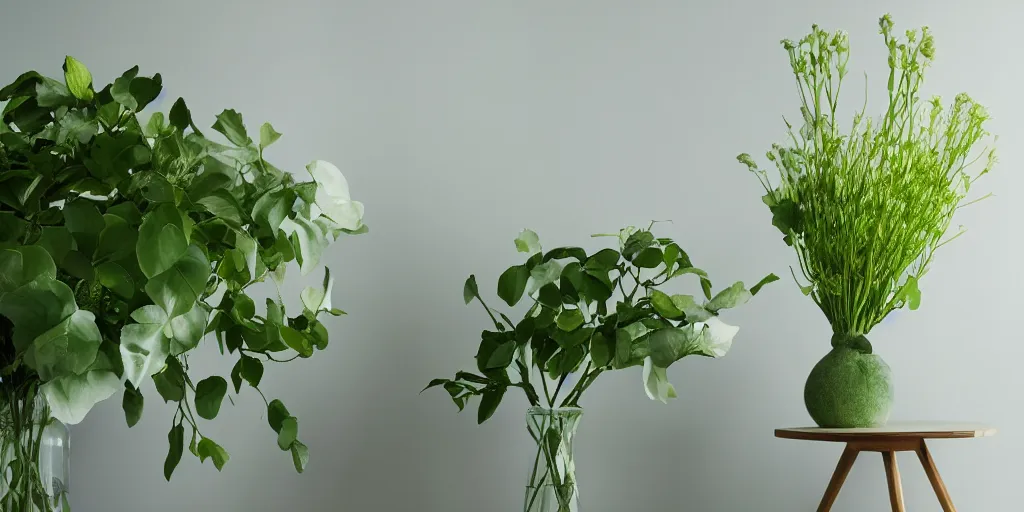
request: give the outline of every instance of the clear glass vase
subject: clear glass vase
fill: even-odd
[[[63,512],[71,510],[68,500],[70,464],[70,440],[69,431],[65,425],[51,417],[49,408],[41,394],[31,399],[8,401],[0,405],[0,478],[0,510],[14,512]]]
[[[539,407],[531,407],[527,414],[527,429],[537,445],[528,476],[524,506],[524,512],[579,512],[579,491],[576,479],[573,455],[573,441],[583,410],[579,408],[566,408],[550,409]]]

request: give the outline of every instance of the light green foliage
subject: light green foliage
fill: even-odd
[[[123,389],[122,404],[129,427],[139,423],[143,410],[143,383],[152,377],[162,399],[176,406],[164,474],[169,479],[184,451],[186,427],[191,429],[190,452],[221,469],[228,459],[226,450],[202,435],[199,418],[216,418],[228,391],[227,380],[215,375],[195,384],[189,370],[189,354],[212,332],[224,354],[239,359],[231,378],[238,393],[243,381],[258,389],[265,362],[285,360],[294,348],[305,358],[327,346],[328,336],[319,313],[344,314],[330,303],[333,280],[327,270],[322,286],[309,288],[300,294],[304,308],[289,317],[280,301],[268,301],[266,313],[259,311],[247,290],[272,275],[279,283],[289,262],[296,260],[304,274],[315,270],[327,246],[341,235],[364,233],[362,204],[351,199],[347,182],[336,166],[317,160],[306,167],[312,180],[302,181],[264,160],[264,150],[282,136],[268,123],[251,137],[240,113],[227,109],[217,116],[208,137],[199,130],[184,100],[179,98],[168,113],[140,114],[161,93],[162,76],[141,76],[135,66],[105,87],[94,86],[92,73],[80,62],[67,56],[62,82],[28,71],[0,90],[0,307],[0,407],[5,411],[40,392],[46,396],[52,415],[65,423],[78,423],[94,404]],[[297,438],[297,419],[273,428],[279,444],[291,453],[297,470],[304,470],[309,451]],[[18,437],[24,423],[0,434]]]
[[[973,151],[988,134],[983,127],[990,117],[983,107],[961,92],[949,107],[943,107],[940,99],[921,100],[920,88],[935,52],[933,38],[927,28],[907,31],[904,40],[895,36],[889,15],[880,18],[880,30],[888,55],[887,108],[879,118],[871,119],[863,109],[855,113],[849,132],[842,132],[836,114],[850,54],[845,32],[829,33],[815,26],[810,34],[798,42],[783,41],[800,91],[802,119],[798,130],[790,126],[790,142],[773,146],[766,156],[779,170],[780,181],[776,187],[748,154],[737,158],[756,174],[767,192],[763,199],[773,214],[773,222],[785,235],[785,242],[796,249],[801,272],[809,284],[801,287],[820,307],[836,332],[852,335],[866,334],[889,313],[906,305],[915,310],[921,298],[917,283],[926,272],[937,248],[963,233],[944,238],[953,217],[977,178],[989,171],[995,160],[994,150]],[[975,177],[968,174],[969,167],[982,157],[988,160]]]
[[[576,407],[582,395],[602,372],[642,366],[643,382],[649,398],[665,401],[675,396],[675,389],[668,383],[666,368],[689,354],[718,358],[727,352],[738,328],[725,324],[717,316],[721,310],[742,305],[765,284],[779,279],[771,274],[749,291],[739,282],[712,296],[708,274],[693,265],[685,251],[671,239],[656,237],[649,229],[627,228],[612,236],[619,240],[618,248],[605,248],[591,255],[579,247],[563,247],[544,252],[535,233],[525,229],[514,242],[518,251],[527,254],[527,262],[504,270],[497,282],[497,295],[511,307],[523,300],[530,305],[518,323],[486,304],[479,291],[475,276],[468,277],[462,290],[465,302],[479,301],[495,328],[483,331],[476,359],[478,373],[458,372],[453,379],[434,379],[427,387],[443,387],[461,411],[472,396],[481,396],[477,419],[481,423],[492,416],[510,387],[522,388],[531,406]],[[709,301],[701,304],[691,295],[668,295],[658,289],[670,281],[683,276],[694,276]]]

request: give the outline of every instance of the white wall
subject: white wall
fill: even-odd
[[[163,482],[162,467],[171,412],[149,388],[143,422],[128,430],[117,398],[103,403],[74,432],[73,497],[77,512],[297,510],[499,512],[519,510],[527,465],[523,399],[508,400],[485,427],[476,427],[474,413],[458,415],[442,391],[416,395],[427,381],[470,365],[486,318],[461,304],[461,281],[472,271],[490,293],[500,270],[519,260],[511,241],[522,227],[532,227],[549,244],[595,246],[588,235],[654,219],[675,219],[664,229],[721,283],[787,271],[794,258],[772,226],[756,180],[733,160],[740,151],[758,155],[785,135],[780,115],[795,113],[794,86],[779,39],[804,35],[811,23],[850,30],[853,49],[850,104],[859,104],[859,73],[868,70],[874,94],[883,88],[884,58],[875,20],[889,9],[900,28],[929,24],[937,37],[937,59],[925,91],[949,96],[965,89],[991,108],[1001,143],[1001,166],[978,186],[998,195],[959,216],[971,232],[942,251],[924,284],[921,310],[896,314],[871,336],[895,373],[898,397],[894,418],[987,421],[1003,429],[993,440],[935,442],[932,449],[955,502],[963,511],[1017,511],[1021,430],[1020,258],[1022,98],[1019,47],[1024,4],[1007,0],[663,2],[435,1],[255,2],[202,0],[78,2],[1,0],[0,5],[0,82],[31,68],[58,77],[64,54],[76,55],[104,82],[137,63],[145,73],[163,72],[167,91],[161,107],[184,95],[203,126],[222,108],[238,108],[252,128],[269,119],[285,136],[268,155],[278,166],[298,171],[311,158],[329,159],[342,167],[366,208],[371,235],[343,240],[327,257],[338,277],[334,300],[351,315],[331,322],[332,346],[314,359],[268,368],[264,388],[288,404],[313,455],[307,475],[294,475],[288,455],[277,450],[258,395],[246,393],[203,430],[232,452],[223,474],[187,456],[171,483]],[[667,406],[646,400],[637,368],[602,377],[584,400],[587,411],[578,439],[578,469],[585,512],[652,510],[791,512],[815,507],[842,447],[772,439],[773,428],[809,423],[801,399],[804,376],[828,348],[828,326],[812,304],[786,279],[728,318],[744,327],[725,360],[686,360],[669,373],[681,397]],[[857,464],[835,508],[837,512],[887,508],[882,461],[866,456]],[[936,503],[917,460],[901,457],[909,510],[936,510]],[[233,362],[208,348],[196,369],[227,376]]]

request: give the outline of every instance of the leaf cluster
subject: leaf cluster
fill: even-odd
[[[77,423],[98,402],[120,392],[128,426],[136,425],[143,412],[142,383],[152,379],[162,400],[176,406],[164,475],[169,479],[184,450],[187,426],[191,431],[190,452],[222,469],[229,454],[200,431],[199,419],[215,419],[230,388],[223,376],[195,377],[189,366],[189,355],[209,333],[213,333],[223,354],[238,357],[230,376],[233,391],[238,394],[244,384],[258,391],[266,362],[309,357],[329,344],[321,314],[344,314],[330,304],[332,279],[327,268],[322,285],[302,291],[302,310],[287,314],[279,293],[258,312],[248,288],[269,278],[280,284],[293,260],[305,275],[317,268],[323,250],[340,235],[364,233],[361,204],[351,200],[344,176],[331,164],[317,160],[307,167],[314,181],[300,182],[264,159],[265,150],[281,136],[267,123],[251,138],[240,113],[224,109],[211,128],[227,141],[217,142],[201,132],[183,98],[175,101],[168,115],[156,111],[143,123],[139,114],[162,93],[161,75],[141,76],[136,66],[102,88],[95,87],[89,69],[72,57],[65,59],[63,82],[28,71],[0,90],[0,383],[10,396],[44,394],[53,416],[66,423]],[[290,451],[298,472],[305,468],[309,450],[297,439],[298,422],[280,402],[264,400],[280,449]]]
[[[779,278],[771,274],[749,290],[740,281],[715,294],[708,273],[693,265],[687,253],[671,239],[656,237],[650,228],[640,230],[630,227],[615,235],[598,235],[618,238],[618,248],[606,248],[592,254],[579,247],[562,247],[543,252],[536,233],[525,229],[516,240],[518,250],[529,255],[525,263],[508,268],[498,277],[496,293],[510,308],[523,301],[530,303],[527,313],[517,322],[487,304],[480,294],[475,276],[470,276],[464,284],[464,301],[479,301],[495,328],[483,331],[476,357],[476,372],[458,372],[453,379],[434,379],[427,387],[443,386],[461,411],[471,397],[479,396],[478,423],[492,416],[510,386],[522,389],[531,406],[576,407],[585,392],[603,372],[643,366],[645,387],[650,398],[665,401],[676,393],[667,380],[666,368],[689,354],[718,358],[728,350],[737,329],[718,320],[719,312],[745,304],[763,285]],[[703,296],[668,294],[658,288],[681,276],[698,280]],[[563,397],[560,393],[573,376],[576,383]]]

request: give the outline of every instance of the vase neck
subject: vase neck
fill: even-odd
[[[863,334],[851,333],[834,333],[831,340],[832,348],[839,349],[849,349],[858,351],[867,354],[871,354],[873,350],[871,343]]]

